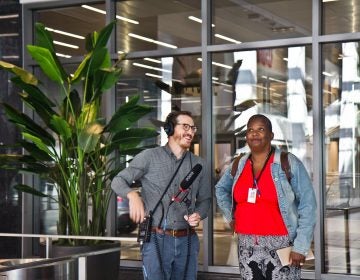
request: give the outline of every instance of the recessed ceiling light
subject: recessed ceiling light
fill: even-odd
[[[103,14],[106,14],[106,12],[107,11],[103,10],[87,5],[82,5],[81,7],[89,10]],[[122,16],[116,15],[116,18],[121,20],[124,21],[135,24],[139,24],[139,22],[135,20],[130,19]]]
[[[76,34],[63,31],[55,29],[49,27],[45,27],[46,30],[56,33],[67,36],[73,37],[79,39],[86,39],[84,38],[86,37],[82,36]]]
[[[15,37],[20,35],[17,33],[2,33],[1,35],[0,33],[0,37]]]
[[[188,19],[189,19],[196,22],[201,23],[202,23],[202,20],[201,19],[194,16],[189,16]],[[215,25],[213,24],[210,26],[215,27]]]
[[[156,59],[150,58],[144,58],[144,60],[150,61],[156,63],[161,64],[161,61]]]
[[[137,63],[133,63],[134,66],[136,66],[148,69],[160,71],[165,72],[171,73],[171,71],[170,70],[162,69],[164,68],[159,68],[151,66],[145,64]]]
[[[58,41],[55,41],[54,39],[53,43],[57,45],[61,45],[62,46],[71,48],[75,49],[79,49],[79,46],[66,43]]]
[[[7,15],[0,15],[0,20],[5,19],[18,18],[19,16],[19,14],[9,14]]]
[[[174,45],[166,43],[159,41],[146,37],[132,33],[129,33],[128,36],[142,40],[153,43],[164,46],[170,48],[177,49],[178,47]]]
[[[234,43],[239,44],[243,43],[242,42],[226,36],[219,34],[216,33],[214,36],[221,39]]]

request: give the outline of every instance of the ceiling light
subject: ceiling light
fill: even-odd
[[[331,77],[334,76],[330,73],[324,71],[324,72],[321,73],[325,76]]]
[[[160,71],[165,72],[171,73],[171,71],[169,70],[164,69],[150,66],[148,65],[137,63],[133,63],[134,66],[136,66],[148,69]]]
[[[231,85],[220,82],[214,81],[212,81],[213,84],[220,85],[228,87],[231,87]]]
[[[188,19],[192,20],[199,23],[202,23],[202,20],[199,18],[193,16],[189,16]],[[213,24],[210,26],[215,27],[215,25]]]
[[[45,27],[46,30],[56,33],[67,36],[73,37],[79,39],[85,39],[85,37],[83,36],[78,35],[71,33],[55,29],[49,28],[50,27]]]
[[[288,61],[288,58],[284,57],[283,59],[284,61]]]
[[[215,34],[214,36],[221,39],[234,43],[239,44],[243,43],[242,42],[231,38],[220,34]]]
[[[95,12],[101,13],[102,14],[106,14],[106,11],[100,9],[87,5],[82,5],[81,7],[86,9],[91,10]]]
[[[154,59],[150,58],[144,58],[144,60],[150,61],[156,63],[161,64],[161,61],[159,60]]]
[[[56,53],[56,54],[58,57],[71,58],[72,56],[60,53]]]
[[[19,16],[19,14],[9,14],[7,15],[0,15],[0,20],[5,19],[18,18]]]
[[[226,65],[221,63],[213,62],[212,63],[212,64],[218,66],[229,69],[232,69],[232,66]]]
[[[146,76],[148,76],[156,78],[163,79],[163,76],[153,74],[149,73],[145,73]]]
[[[57,45],[61,45],[62,46],[71,48],[75,49],[79,49],[79,46],[74,45],[58,41],[55,41],[54,39],[53,43]]]
[[[17,55],[5,55],[1,57],[3,58],[1,59],[19,59],[19,56]]]
[[[124,21],[135,24],[139,24],[139,22],[131,19],[128,19],[128,18],[117,15],[116,14],[116,18],[121,20]]]
[[[271,31],[275,33],[282,33],[295,31],[295,28],[292,26],[283,26],[281,27],[275,27],[271,28]]]
[[[322,0],[323,4],[325,2],[334,2],[339,0]]]
[[[19,36],[19,34],[17,33],[2,33],[1,35],[0,33],[0,37],[12,37]]]
[[[288,82],[281,80],[267,76],[263,76],[265,75],[261,76],[262,78],[267,79],[271,81],[273,81],[285,84]]]
[[[149,38],[139,35],[133,33],[129,33],[128,36],[142,40],[153,43],[164,46],[165,47],[176,49],[178,48],[177,46],[166,43]]]
[[[80,7],[91,10],[92,11],[97,12],[102,14],[106,14],[106,11],[100,9],[87,5],[83,5]],[[121,20],[124,21],[135,24],[139,24],[139,22],[122,16],[116,15],[116,18]]]
[[[221,63],[213,62],[212,61],[212,65],[214,65],[222,67],[228,69],[232,69],[232,66],[226,65]],[[202,59],[201,58],[197,58],[198,61],[202,61]]]

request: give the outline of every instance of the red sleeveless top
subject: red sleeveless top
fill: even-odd
[[[243,234],[266,235],[287,235],[288,233],[280,212],[275,185],[272,179],[271,170],[270,166],[274,158],[274,154],[272,154],[267,162],[261,175],[257,182],[258,190],[255,203],[248,202],[248,195],[249,189],[254,187],[254,181],[252,171],[252,163],[248,158],[242,173],[239,177],[234,188],[235,212],[235,232]],[[254,176],[258,178],[259,174]]]

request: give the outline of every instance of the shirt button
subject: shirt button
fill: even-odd
[[[278,177],[276,177],[275,176],[274,181],[278,181]]]

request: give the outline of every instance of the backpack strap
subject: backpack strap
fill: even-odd
[[[288,152],[286,152],[282,151],[280,157],[281,167],[284,172],[285,172],[287,179],[290,184],[291,181],[291,169],[290,164],[288,158]],[[231,169],[231,173],[232,177],[234,177],[236,173],[240,159],[246,154],[242,153],[233,160],[232,168]]]
[[[236,157],[233,161],[231,172],[232,177],[234,177],[236,173],[240,159],[245,155],[245,153],[241,153],[240,155]]]
[[[281,166],[282,170],[285,172],[287,179],[290,185],[291,183],[291,169],[288,157],[288,152],[286,152],[282,151],[280,156]]]

